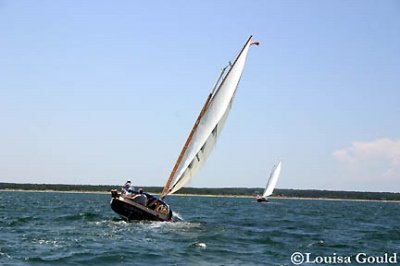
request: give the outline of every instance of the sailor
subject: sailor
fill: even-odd
[[[138,190],[138,194],[135,201],[145,206],[147,205],[147,196],[142,192],[144,192],[143,188],[141,188]]]
[[[132,193],[128,192],[127,195],[129,195],[128,197],[135,202],[145,206],[147,206],[147,196],[143,193],[143,189],[141,188],[137,191],[133,191]]]
[[[129,179],[121,188],[122,194],[127,194],[130,188],[131,187],[132,187],[131,181]]]
[[[137,192],[135,188],[132,183],[131,183],[128,189],[127,190],[128,193],[126,194],[137,194]]]

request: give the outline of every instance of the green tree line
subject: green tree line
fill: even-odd
[[[282,197],[318,198],[339,199],[381,200],[400,200],[400,193],[382,192],[370,192],[348,191],[315,190],[281,189],[275,189],[273,196]],[[0,190],[20,190],[43,191],[60,191],[95,192],[109,192],[112,188],[120,189],[120,185],[113,186],[109,185],[78,185],[56,184],[28,184],[6,183],[0,183]],[[208,195],[215,195],[226,196],[230,195],[237,196],[254,196],[263,192],[263,188],[234,188],[230,187],[226,188],[199,188],[188,187],[180,189],[179,194]],[[147,186],[143,186],[144,190],[151,193],[158,194],[162,191],[162,187]]]

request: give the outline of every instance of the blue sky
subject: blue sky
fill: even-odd
[[[137,184],[163,186],[200,109],[224,65],[236,55],[250,34],[262,43],[251,49],[231,113],[220,139],[205,166],[188,185],[198,187],[263,187],[274,163],[282,159],[282,173],[277,187],[284,188],[377,191],[400,191],[400,5],[398,1],[149,1],[140,3],[136,1],[0,1],[0,181],[24,183],[119,184],[130,178]]]

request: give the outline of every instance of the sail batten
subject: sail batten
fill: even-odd
[[[221,73],[198,118],[182,150],[166,184],[161,195],[162,198],[177,191],[184,186],[201,167],[204,163],[215,144],[218,137],[222,129],[230,110],[234,96],[242,74],[249,47],[253,44],[251,35],[235,59],[233,64],[229,64]]]

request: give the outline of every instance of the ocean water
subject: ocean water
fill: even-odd
[[[400,252],[400,202],[368,202],[282,199],[273,199],[268,203],[257,203],[254,199],[244,198],[190,197],[172,196],[166,200],[184,220],[176,223],[158,222],[136,222],[128,223],[120,219],[109,207],[110,196],[105,194],[14,192],[0,192],[0,265],[292,265],[291,256],[295,251],[314,260],[306,265],[328,264],[326,259],[337,260],[342,256],[350,260],[354,265],[357,254],[364,253],[373,258]],[[396,261],[400,265],[400,257]]]

